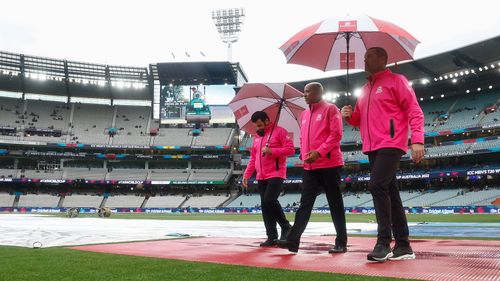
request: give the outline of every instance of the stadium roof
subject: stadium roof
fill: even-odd
[[[468,88],[473,89],[487,85],[491,85],[496,89],[500,88],[499,70],[500,54],[500,35],[493,38],[446,52],[413,61],[404,62],[390,67],[392,71],[403,74],[412,82],[418,96],[424,98],[437,93],[450,94],[460,94],[465,93],[464,88]],[[346,81],[346,75],[325,78],[312,80],[292,82],[290,84],[301,90],[308,82],[315,81],[321,82],[327,91],[339,93],[345,93]],[[358,72],[350,75],[350,87],[351,91],[361,87],[366,81],[366,76],[365,72]],[[495,66],[491,68],[492,63]],[[445,74],[448,78],[444,78]],[[452,79],[456,79],[455,83]]]
[[[246,82],[246,77],[238,63],[222,62],[171,62],[169,63],[159,63],[150,65],[151,73],[154,80],[159,80],[163,85],[167,84],[182,85],[195,85],[201,83],[207,85],[217,85],[230,84],[234,85],[238,84],[238,76],[242,74]]]

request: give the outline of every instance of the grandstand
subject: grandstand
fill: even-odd
[[[33,64],[41,58],[0,52],[0,58],[9,58],[0,60],[0,68],[10,70],[0,72],[0,185],[11,194],[19,192],[24,195],[2,195],[1,200],[8,206],[80,207],[145,208],[211,207],[255,207],[261,203],[258,194],[240,195],[238,178],[247,164],[253,138],[236,127],[234,115],[227,105],[210,105],[211,116],[209,121],[191,123],[185,119],[185,100],[171,100],[173,96],[163,96],[165,87],[200,85],[230,85],[240,87],[246,78],[239,64],[226,62],[158,63],[143,67],[114,66],[43,58],[43,63]],[[422,60],[400,64],[396,71],[405,74],[412,82],[425,114],[426,150],[425,169],[409,169],[408,174],[418,177],[424,173],[429,177],[427,188],[401,191],[405,206],[438,206],[486,203],[498,194],[493,189],[468,192],[468,173],[483,173],[472,179],[488,182],[490,186],[498,186],[498,174],[495,169],[472,169],[472,165],[488,162],[497,165],[496,157],[500,146],[498,114],[500,95],[496,71],[479,71],[478,65],[463,64],[474,76],[466,76],[455,84],[435,76],[432,83],[418,83],[424,74],[436,73],[456,77],[458,73],[453,54],[440,54]],[[368,173],[367,157],[361,151],[359,130],[345,123],[343,127],[342,149],[346,174],[367,177]],[[296,155],[286,160],[295,181],[279,199],[283,207],[297,207],[300,199],[299,188],[302,160]],[[491,39],[459,50],[461,54],[473,57],[484,65],[498,63],[495,40]],[[373,208],[371,195],[364,190],[362,184],[354,180],[352,189],[343,194],[346,207]],[[448,167],[462,162],[469,167],[461,167],[458,177],[463,187],[452,183]],[[343,92],[342,84],[329,79],[318,79],[329,92]],[[358,87],[366,82],[363,72],[351,75],[353,86]],[[45,71],[52,86],[43,89],[38,73]],[[351,96],[347,95],[336,100],[338,107],[356,102]],[[324,194],[320,194],[315,203],[316,208],[329,207]],[[76,193],[72,186],[93,187],[94,193]],[[171,110],[168,119],[160,118],[160,112]],[[300,90],[307,81],[290,83]],[[35,196],[29,188],[44,190]],[[12,66],[20,71],[18,76],[12,75]],[[230,197],[213,195],[222,190]],[[134,189],[138,183],[144,188],[140,191]],[[240,143],[232,142],[239,135]],[[409,151],[403,158],[409,160]]]

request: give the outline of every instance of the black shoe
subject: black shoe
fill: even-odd
[[[347,252],[347,247],[345,246],[335,245],[334,247],[330,248],[331,249],[327,252],[331,254],[339,253],[343,253]]]
[[[385,262],[387,259],[393,256],[393,254],[389,245],[377,244],[376,245],[373,251],[367,255],[367,259],[371,261]]]
[[[400,246],[395,246],[392,252],[393,252],[393,256],[388,258],[390,259],[388,260],[410,260],[415,259],[415,255],[411,247],[410,246],[398,247]]]
[[[276,241],[278,240],[274,239],[270,239],[268,238],[267,240],[261,243],[260,242],[260,247],[271,247],[276,245],[277,244]]]
[[[292,228],[292,227],[289,223],[288,226],[282,228],[281,230],[281,234],[279,240],[287,240],[288,236],[289,235]]]
[[[290,252],[297,253],[298,251],[299,245],[289,241],[285,240],[277,240],[277,246],[280,248],[288,249]]]

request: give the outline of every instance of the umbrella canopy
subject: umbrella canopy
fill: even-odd
[[[280,48],[286,57],[287,63],[304,65],[326,71],[338,69],[364,69],[364,55],[367,49],[374,47],[382,47],[388,52],[388,64],[406,60],[412,59],[416,47],[420,42],[405,30],[392,23],[367,16],[360,16],[352,18],[335,18],[327,19],[306,28],[297,33],[284,44]]]
[[[253,135],[256,133],[255,125],[251,121],[252,114],[257,111],[265,111],[273,123],[284,128],[289,132],[290,136],[293,140],[296,147],[300,146],[300,114],[307,106],[301,92],[287,84],[283,83],[246,83],[241,88],[233,99],[229,104],[236,118],[238,124],[241,130]]]

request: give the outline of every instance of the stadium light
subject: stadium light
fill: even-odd
[[[452,83],[456,83],[457,81],[457,79],[453,79],[452,82]]]
[[[355,97],[359,97],[361,95],[362,91],[361,89],[355,89],[354,94]]]
[[[470,90],[466,90],[466,93],[470,93]]]
[[[492,85],[489,85],[489,89],[492,89]]]
[[[425,100],[421,97],[420,100],[421,101]]]
[[[488,70],[488,66],[484,66],[484,69],[487,70]]]
[[[461,75],[459,76],[463,76],[464,74],[464,72],[462,70],[459,74]]]
[[[441,98],[444,98],[444,94],[441,94]]]
[[[432,100],[435,98],[432,96],[429,98]]]
[[[420,82],[424,85],[428,84],[429,82],[429,80],[427,79],[422,79],[422,82]]]
[[[445,75],[444,78],[447,79],[448,79],[448,75]]]
[[[493,64],[491,64],[490,67],[493,68],[496,66]]]
[[[479,67],[479,71],[483,71],[482,67]]]
[[[468,75],[469,73],[468,69],[467,71],[466,69],[465,74]]]
[[[411,87],[413,84],[413,82],[410,81],[409,84]]]
[[[227,44],[227,53],[228,61],[232,61],[232,44],[238,41],[238,37],[241,31],[242,26],[245,18],[245,10],[241,8],[234,9],[228,9],[216,10],[212,11],[212,19],[223,42]]]
[[[477,89],[478,92],[482,90],[481,89],[479,86]]]

